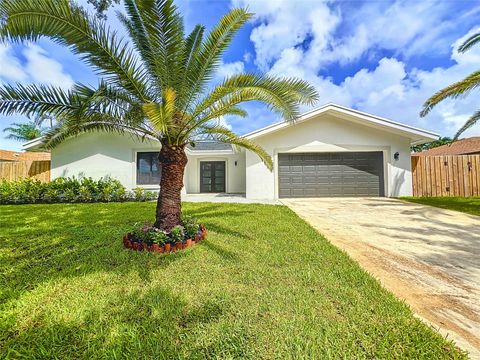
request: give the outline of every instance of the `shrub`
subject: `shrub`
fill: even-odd
[[[125,188],[118,180],[107,177],[96,180],[85,177],[80,179],[72,177],[70,178],[58,178],[48,183],[43,183],[38,180],[28,178],[17,181],[11,182],[4,180],[0,181],[0,204],[50,203],[72,202],[104,202],[127,201],[146,201],[155,199],[158,193],[138,188],[131,192],[127,192]]]
[[[133,191],[129,194],[129,198],[130,198],[135,201],[147,201],[156,199],[158,194],[156,192],[152,191],[148,191],[142,188],[135,188],[131,190]]]
[[[142,225],[141,223],[135,223],[128,232],[127,234],[130,240],[139,243],[147,243],[148,245],[155,244],[163,245],[167,243],[176,244],[191,239],[193,240],[195,235],[198,233],[200,226],[194,217],[186,216],[182,218],[182,223],[185,226],[179,225],[175,226],[170,232],[166,232],[146,223]]]
[[[156,229],[156,231],[151,232],[152,242],[161,246],[167,243],[168,241],[168,237],[167,233],[159,229]]]
[[[154,227],[146,225],[140,227],[136,225],[131,233],[135,239],[137,241],[143,243],[149,243],[149,244],[153,243],[153,235],[152,235],[155,231],[156,230]]]
[[[179,225],[176,225],[170,232],[170,239],[173,245],[174,244],[184,241],[182,240],[185,240],[185,235],[183,226]]]
[[[186,238],[194,239],[195,235],[198,233],[199,227],[197,220],[194,217],[186,215],[182,217],[182,222],[184,229]]]

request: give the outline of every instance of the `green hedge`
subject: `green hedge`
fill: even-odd
[[[158,193],[151,191],[146,191],[140,188],[133,189],[131,192],[127,192],[124,186],[117,180],[109,178],[102,178],[98,180],[94,180],[91,178],[84,178],[78,179],[73,177],[71,178],[58,178],[48,183],[43,183],[37,180],[29,179],[24,179],[19,181],[11,182],[3,180],[0,183],[0,204],[52,203],[98,202],[142,201],[146,201],[156,199]]]

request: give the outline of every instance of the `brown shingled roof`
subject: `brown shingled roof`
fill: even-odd
[[[50,160],[52,155],[48,152],[18,152],[6,150],[0,150],[0,161],[33,161]]]
[[[449,155],[457,155],[476,154],[480,154],[480,137],[470,137],[453,142],[452,144],[444,145],[424,151],[415,154],[413,155],[424,156]]]

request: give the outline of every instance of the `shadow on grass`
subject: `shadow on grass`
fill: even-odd
[[[155,203],[98,203],[93,204],[8,205],[0,207],[0,219],[2,226],[0,233],[0,289],[0,302],[17,298],[22,291],[33,289],[43,282],[65,278],[72,278],[98,272],[112,272],[118,274],[136,272],[142,281],[149,281],[151,271],[169,267],[178,260],[192,255],[189,251],[161,255],[133,251],[124,249],[121,242],[122,235],[136,222],[141,222],[154,215]],[[249,206],[223,206],[219,204],[206,204],[184,205],[185,212],[194,216],[204,223],[211,235],[215,233],[243,240],[252,240],[247,231],[241,231],[244,227],[236,221],[241,216],[246,214],[252,216],[254,212]],[[238,261],[240,257],[235,253],[208,240],[203,245],[223,259],[229,261]]]
[[[4,333],[5,338],[0,340],[5,343],[4,352],[5,358],[21,357],[32,358],[40,353],[46,358],[96,358],[100,357],[141,358],[181,358],[184,335],[190,328],[200,322],[206,323],[218,320],[222,315],[221,307],[214,303],[200,303],[194,309],[186,309],[187,302],[167,289],[157,286],[143,292],[138,290],[119,298],[117,293],[110,293],[106,302],[82,310],[79,316],[70,318],[67,322],[58,316],[45,321],[40,315],[31,320],[31,325],[19,332]]]
[[[199,244],[202,246],[204,246],[208,249],[211,250],[219,256],[224,260],[229,261],[233,261],[237,262],[241,260],[240,259],[239,257],[236,253],[226,249],[223,247],[215,244],[208,240],[206,240]]]
[[[143,281],[149,281],[150,271],[168,267],[180,259],[189,255],[188,251],[162,255],[128,250],[123,248],[121,237],[135,222],[142,221],[143,214],[154,215],[154,208],[153,204],[112,203],[108,204],[14,205],[0,207],[0,222],[2,226],[0,232],[0,303],[17,298],[23,290],[30,290],[44,282],[58,279],[78,277],[97,272],[111,272],[123,274],[135,271]]]

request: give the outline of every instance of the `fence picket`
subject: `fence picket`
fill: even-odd
[[[480,155],[450,155],[446,156],[412,156],[412,174],[413,192],[414,196],[458,196],[463,197],[476,196],[480,196]]]
[[[50,174],[51,164],[50,160],[40,160],[38,161],[0,162],[0,180],[4,179],[8,181],[14,181],[19,180],[23,178],[32,178],[37,179],[43,182],[50,182]]]

